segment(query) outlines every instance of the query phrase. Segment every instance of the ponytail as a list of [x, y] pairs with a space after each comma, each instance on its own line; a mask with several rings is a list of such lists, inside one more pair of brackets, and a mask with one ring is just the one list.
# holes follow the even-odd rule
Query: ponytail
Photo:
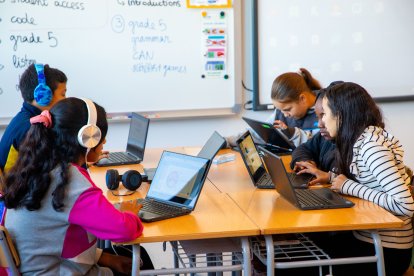
[[319, 82], [318, 80], [314, 79], [310, 72], [306, 69], [304, 68], [300, 68], [299, 71], [300, 73], [303, 77], [306, 83], [310, 90], [315, 91], [313, 90], [318, 90], [322, 89], [322, 87]]
[[271, 92], [271, 98], [276, 101], [285, 103], [298, 101], [300, 94], [305, 92], [311, 93], [315, 90], [321, 90], [321, 85], [317, 80], [313, 78], [309, 71], [304, 68], [300, 68], [299, 73], [291, 72], [285, 73], [277, 77], [274, 81], [272, 85]]

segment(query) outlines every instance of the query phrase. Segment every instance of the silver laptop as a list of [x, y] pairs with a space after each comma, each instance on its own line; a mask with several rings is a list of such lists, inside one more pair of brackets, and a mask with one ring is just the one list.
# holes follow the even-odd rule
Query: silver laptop
[[[262, 160], [257, 149], [250, 132], [248, 131], [241, 135], [236, 142], [244, 162], [254, 185], [258, 188], [262, 188], [266, 189], [275, 187], [269, 174], [268, 175], [268, 170]], [[314, 177], [310, 174], [304, 174], [298, 175], [295, 173], [290, 173], [289, 175], [295, 188], [307, 188], [309, 181]]]
[[162, 155], [148, 192], [145, 198], [137, 201], [143, 205], [138, 214], [141, 219], [146, 222], [151, 222], [181, 216], [191, 213], [194, 209], [207, 176], [209, 165], [212, 161], [205, 158], [166, 151], [164, 151]]
[[[224, 146], [226, 142], [224, 138], [216, 131], [213, 132], [213, 133], [204, 145], [202, 149], [200, 151], [197, 156], [200, 157], [206, 158], [212, 160], [219, 150]], [[156, 169], [157, 168], [144, 168], [144, 172], [147, 176], [149, 181], [151, 182], [154, 176]]]
[[346, 208], [354, 206], [354, 203], [344, 198], [330, 189], [328, 188], [304, 189], [297, 189], [293, 187], [283, 163], [279, 156], [270, 152], [260, 146], [258, 150], [262, 153], [263, 159], [268, 169], [273, 182], [278, 193], [291, 203], [300, 209], [305, 210], [325, 209]]
[[149, 125], [149, 119], [142, 116], [136, 113], [132, 113], [131, 118], [128, 138], [125, 152], [110, 152], [108, 158], [101, 159], [95, 166], [110, 166], [130, 164], [138, 164], [143, 160], [148, 131]]

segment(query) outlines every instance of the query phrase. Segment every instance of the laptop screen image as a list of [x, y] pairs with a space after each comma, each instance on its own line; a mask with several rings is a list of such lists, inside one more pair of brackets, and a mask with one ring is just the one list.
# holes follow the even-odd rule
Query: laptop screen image
[[147, 137], [149, 124], [149, 119], [142, 116], [136, 113], [132, 113], [131, 121], [130, 126], [127, 144], [126, 151], [130, 154], [141, 159], [143, 158], [144, 154]]
[[176, 153], [165, 151], [162, 156], [157, 168], [153, 181], [147, 194], [146, 199], [153, 199], [157, 201], [166, 202], [170, 203], [176, 206], [183, 207], [193, 210], [200, 194], [204, 183], [208, 165], [211, 161], [209, 159]]
[[252, 179], [255, 184], [264, 173], [266, 173], [266, 170], [257, 150], [250, 132], [246, 131], [237, 141], [237, 144], [239, 148], [246, 166], [250, 175]]

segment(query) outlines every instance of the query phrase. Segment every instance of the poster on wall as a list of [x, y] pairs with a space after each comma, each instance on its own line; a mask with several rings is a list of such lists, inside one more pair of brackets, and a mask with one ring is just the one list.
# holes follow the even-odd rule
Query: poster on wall
[[201, 13], [202, 21], [201, 27], [202, 47], [202, 78], [221, 78], [228, 79], [227, 66], [228, 68], [228, 35], [227, 30], [228, 28], [226, 12], [224, 11], [204, 11]]

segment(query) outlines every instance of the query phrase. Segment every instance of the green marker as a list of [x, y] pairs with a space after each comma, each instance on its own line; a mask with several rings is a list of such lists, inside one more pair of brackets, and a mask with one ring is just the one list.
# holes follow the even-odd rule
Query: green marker
[[268, 128], [269, 130], [270, 126], [266, 124], [262, 124], [262, 127], [267, 128]]

